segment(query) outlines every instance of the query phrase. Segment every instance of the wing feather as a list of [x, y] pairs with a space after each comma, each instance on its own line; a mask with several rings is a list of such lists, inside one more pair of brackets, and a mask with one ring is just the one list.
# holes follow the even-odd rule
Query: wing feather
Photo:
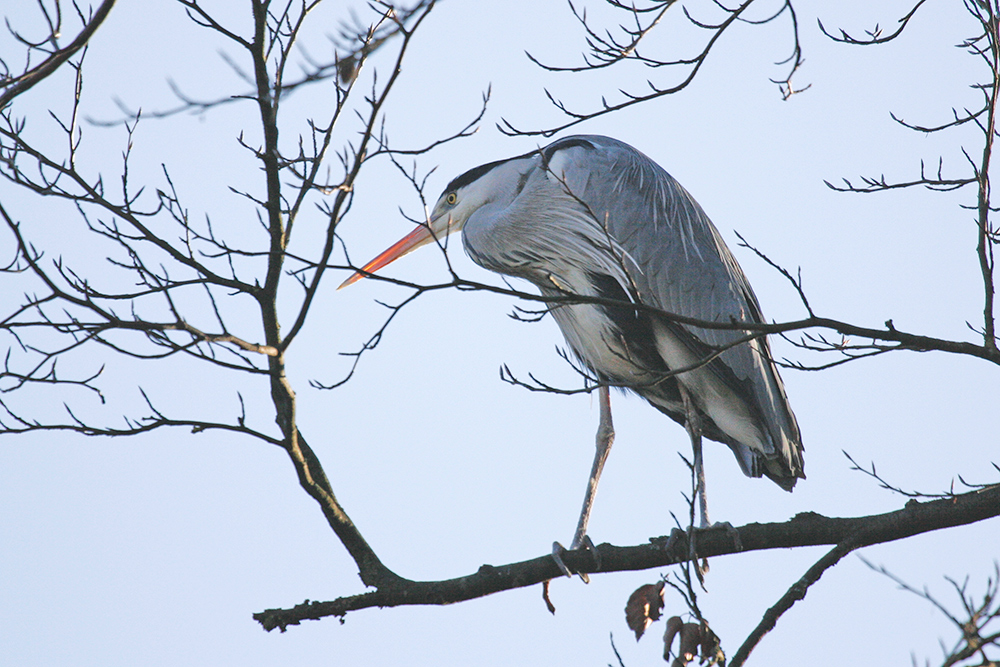
[[[762, 312], [751, 286], [714, 225], [694, 198], [660, 166], [627, 144], [606, 137], [582, 135], [562, 139], [544, 149], [552, 170], [576, 197], [583, 201], [626, 254], [626, 270], [641, 301], [665, 311], [708, 321], [763, 322]], [[761, 455], [762, 472], [789, 489], [803, 473], [801, 436], [765, 338], [727, 350], [708, 368], [742, 400], [766, 432], [769, 446], [755, 454]], [[729, 343], [747, 333], [741, 331], [685, 327], [671, 323], [670, 328], [696, 355]]]

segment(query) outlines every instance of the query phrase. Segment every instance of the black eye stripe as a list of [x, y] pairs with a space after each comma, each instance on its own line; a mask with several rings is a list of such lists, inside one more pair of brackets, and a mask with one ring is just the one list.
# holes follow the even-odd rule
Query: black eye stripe
[[479, 166], [468, 171], [454, 179], [447, 185], [446, 192], [455, 191], [477, 180], [484, 175], [507, 160], [501, 160]]
[[525, 158], [541, 153], [544, 162], [549, 162], [557, 151], [577, 146], [592, 150], [597, 149], [593, 143], [583, 138], [575, 137], [556, 142], [545, 148], [544, 152], [534, 151], [517, 156], [484, 164], [469, 170], [451, 181], [446, 188], [444, 192], [453, 192], [477, 180], [498, 166], [507, 162]]
[[542, 153], [544, 158], [545, 163], [548, 163], [558, 151], [574, 147], [582, 147], [588, 150], [595, 150], [596, 146], [588, 140], [576, 137], [578, 138], [570, 138], [556, 142], [545, 148]]
[[446, 188], [445, 192], [455, 191], [474, 182], [498, 166], [510, 161], [522, 159], [538, 154], [538, 151], [530, 151], [532, 152], [509, 158], [488, 163], [474, 168], [457, 177], [450, 182]]

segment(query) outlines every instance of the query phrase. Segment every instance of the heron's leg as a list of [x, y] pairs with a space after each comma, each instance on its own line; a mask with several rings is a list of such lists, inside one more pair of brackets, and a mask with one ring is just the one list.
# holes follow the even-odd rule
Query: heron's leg
[[693, 452], [692, 490], [693, 496], [697, 498], [700, 511], [700, 527], [704, 529], [711, 526], [709, 519], [707, 504], [707, 493], [702, 451], [702, 434], [701, 421], [690, 395], [683, 385], [678, 382], [685, 409], [685, 427], [691, 440]]
[[578, 524], [571, 547], [576, 549], [583, 545], [592, 508], [599, 480], [615, 437], [611, 413], [609, 388], [603, 385], [599, 390], [600, 419], [596, 439], [596, 450], [591, 472]]
[[[599, 398], [600, 418], [596, 439], [596, 450], [591, 472], [577, 528], [570, 548], [574, 550], [582, 547], [592, 551], [595, 557], [598, 558], [597, 552], [587, 534], [590, 513], [593, 505], [598, 483], [614, 439], [614, 430], [611, 412], [609, 388], [601, 386], [598, 391]], [[554, 542], [553, 547], [553, 558], [565, 575], [570, 576], [570, 571], [562, 561], [561, 554], [565, 548], [558, 542]], [[587, 583], [588, 577], [581, 572], [580, 577]]]
[[697, 556], [697, 532], [694, 526], [695, 502], [700, 505], [700, 530], [709, 529], [711, 525], [708, 517], [707, 496], [702, 450], [702, 434], [701, 419], [690, 395], [682, 383], [678, 383], [685, 410], [685, 427], [691, 440], [693, 452], [692, 477], [691, 524], [689, 531], [689, 554], [690, 562], [695, 566], [695, 573], [700, 584], [704, 588], [705, 575], [708, 570], [708, 563], [705, 558], [699, 563]]

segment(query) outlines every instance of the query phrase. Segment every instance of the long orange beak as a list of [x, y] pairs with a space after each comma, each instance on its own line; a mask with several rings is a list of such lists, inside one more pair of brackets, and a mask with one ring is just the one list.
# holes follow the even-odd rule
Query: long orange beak
[[446, 217], [431, 220], [430, 225], [421, 225], [370, 261], [340, 285], [338, 290], [348, 286], [375, 272], [416, 249], [429, 243], [442, 238], [454, 230], [450, 229], [450, 220]]

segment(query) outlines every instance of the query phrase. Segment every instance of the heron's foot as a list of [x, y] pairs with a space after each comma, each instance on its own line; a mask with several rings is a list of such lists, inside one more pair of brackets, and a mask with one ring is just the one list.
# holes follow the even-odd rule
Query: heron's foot
[[[593, 561], [595, 570], [599, 570], [601, 566], [601, 560], [600, 555], [589, 536], [585, 535], [577, 546], [574, 540], [574, 549], [568, 550], [557, 541], [553, 543], [552, 557], [563, 574], [568, 577], [572, 577], [573, 573], [565, 564], [562, 558], [563, 554], [569, 551], [582, 551], [589, 554]], [[589, 583], [589, 576], [583, 572], [576, 572], [585, 583]]]
[[733, 542], [734, 546], [737, 551], [742, 551], [743, 547], [739, 531], [729, 522], [717, 522], [708, 529], [721, 530], [725, 530]]
[[[687, 532], [679, 528], [674, 528], [661, 547], [664, 552], [669, 552], [675, 548], [681, 538], [687, 537]], [[654, 539], [654, 541], [659, 542], [664, 541], [662, 537]]]
[[[706, 533], [712, 531], [725, 531], [732, 540], [737, 551], [742, 551], [743, 548], [739, 532], [730, 522], [716, 522], [711, 525], [691, 528], [691, 533]], [[673, 539], [673, 533], [670, 538]]]
[[[710, 570], [707, 558], [698, 558], [697, 549], [698, 535], [716, 531], [725, 531], [732, 540], [737, 551], [742, 551], [743, 547], [739, 532], [730, 522], [717, 522], [710, 525], [699, 527], [691, 526], [686, 533], [688, 537], [689, 560], [695, 567], [697, 577], [704, 590], [705, 576]], [[672, 545], [678, 532], [675, 528], [668, 542], [668, 547]]]
[[552, 558], [565, 577], [571, 577], [574, 575], [565, 564], [562, 558], [562, 554], [568, 551], [562, 546], [560, 542], [554, 541], [552, 548]]
[[589, 554], [594, 564], [594, 570], [599, 571], [602, 565], [602, 561], [599, 552], [589, 536], [590, 535], [585, 535], [582, 540], [580, 545], [576, 548], [579, 550], [581, 549]]

